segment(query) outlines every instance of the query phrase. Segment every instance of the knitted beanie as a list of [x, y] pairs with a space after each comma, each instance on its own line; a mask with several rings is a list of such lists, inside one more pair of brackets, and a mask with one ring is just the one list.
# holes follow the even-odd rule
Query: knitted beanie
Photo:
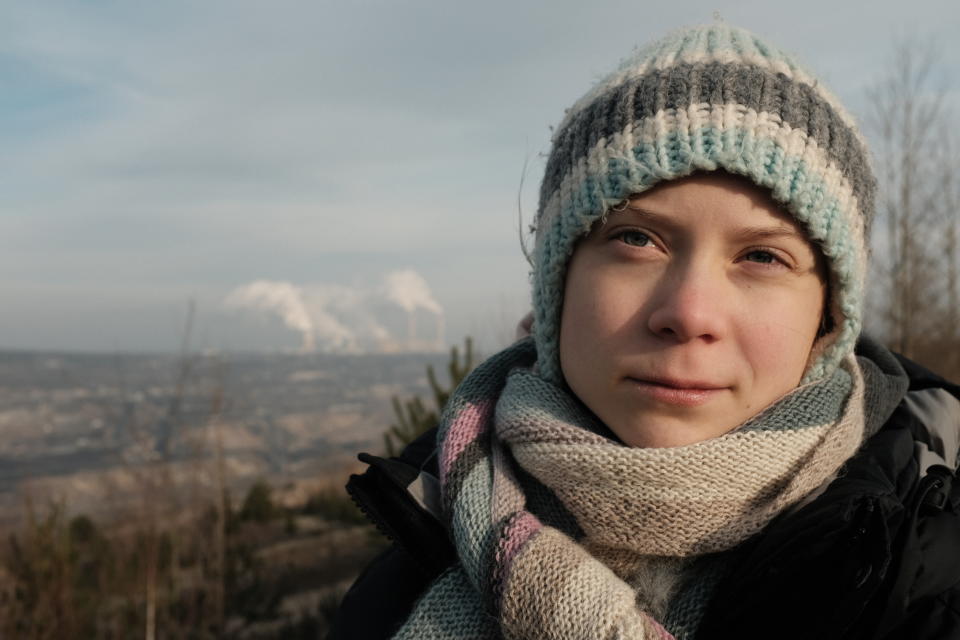
[[788, 55], [745, 30], [719, 23], [682, 30], [638, 51], [575, 103], [555, 130], [541, 188], [537, 215], [532, 279], [535, 339], [541, 376], [556, 383], [563, 379], [559, 359], [559, 333], [566, 270], [576, 242], [613, 206], [660, 183], [702, 171], [722, 170], [744, 176], [767, 191], [800, 225], [825, 256], [830, 278], [830, 315], [834, 327], [822, 352], [806, 371], [804, 383], [827, 376], [852, 349], [860, 332], [866, 265], [866, 234], [874, 205], [875, 182], [864, 141], [853, 120], [831, 93]]

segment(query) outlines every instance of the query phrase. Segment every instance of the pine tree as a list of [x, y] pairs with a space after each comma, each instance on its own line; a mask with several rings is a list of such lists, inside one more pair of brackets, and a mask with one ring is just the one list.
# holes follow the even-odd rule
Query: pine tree
[[388, 456], [397, 456], [405, 446], [427, 431], [438, 425], [440, 414], [453, 391], [472, 369], [475, 365], [472, 339], [468, 336], [465, 340], [464, 354], [462, 363], [458, 346], [454, 345], [451, 349], [449, 362], [447, 366], [450, 382], [448, 386], [440, 386], [433, 365], [428, 365], [427, 370], [428, 381], [432, 391], [435, 407], [429, 409], [419, 395], [403, 401], [395, 395], [392, 400], [396, 421], [384, 434], [384, 444]]

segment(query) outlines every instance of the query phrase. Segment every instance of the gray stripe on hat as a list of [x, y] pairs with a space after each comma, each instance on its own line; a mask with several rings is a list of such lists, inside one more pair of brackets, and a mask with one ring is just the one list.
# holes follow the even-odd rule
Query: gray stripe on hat
[[738, 104], [757, 111], [779, 114], [782, 120], [793, 128], [805, 131], [826, 153], [850, 182], [854, 195], [866, 211], [873, 201], [875, 187], [866, 152], [853, 130], [848, 127], [815, 88], [798, 82], [782, 74], [742, 64], [728, 63], [691, 64], [687, 63], [649, 73], [621, 84], [601, 95], [572, 118], [564, 129], [558, 133], [549, 158], [541, 188], [541, 204], [546, 201], [572, 167], [601, 140], [623, 130], [631, 122], [648, 118], [665, 109], [684, 109], [693, 104], [706, 103], [710, 105]]

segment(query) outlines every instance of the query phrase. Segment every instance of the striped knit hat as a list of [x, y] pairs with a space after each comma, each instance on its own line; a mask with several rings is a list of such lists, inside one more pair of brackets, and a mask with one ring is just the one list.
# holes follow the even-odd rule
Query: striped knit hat
[[556, 130], [541, 187], [537, 216], [533, 279], [534, 332], [541, 375], [555, 382], [562, 380], [558, 351], [560, 321], [566, 270], [577, 240], [611, 207], [664, 181], [681, 178], [699, 170], [721, 170], [745, 176], [768, 191], [800, 224], [825, 255], [830, 272], [830, 312], [835, 328], [824, 351], [807, 370], [804, 383], [824, 377], [851, 351], [860, 332], [866, 262], [866, 231], [873, 212], [875, 184], [864, 141], [854, 122], [836, 98], [790, 56], [744, 30], [721, 23], [681, 30], [635, 53], [571, 107]]

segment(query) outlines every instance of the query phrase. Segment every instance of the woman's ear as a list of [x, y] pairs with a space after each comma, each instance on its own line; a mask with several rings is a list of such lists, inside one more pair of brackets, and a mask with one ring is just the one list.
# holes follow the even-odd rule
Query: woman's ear
[[531, 310], [521, 319], [516, 328], [515, 336], [515, 340], [518, 341], [530, 336], [532, 333], [534, 320], [533, 311]]

